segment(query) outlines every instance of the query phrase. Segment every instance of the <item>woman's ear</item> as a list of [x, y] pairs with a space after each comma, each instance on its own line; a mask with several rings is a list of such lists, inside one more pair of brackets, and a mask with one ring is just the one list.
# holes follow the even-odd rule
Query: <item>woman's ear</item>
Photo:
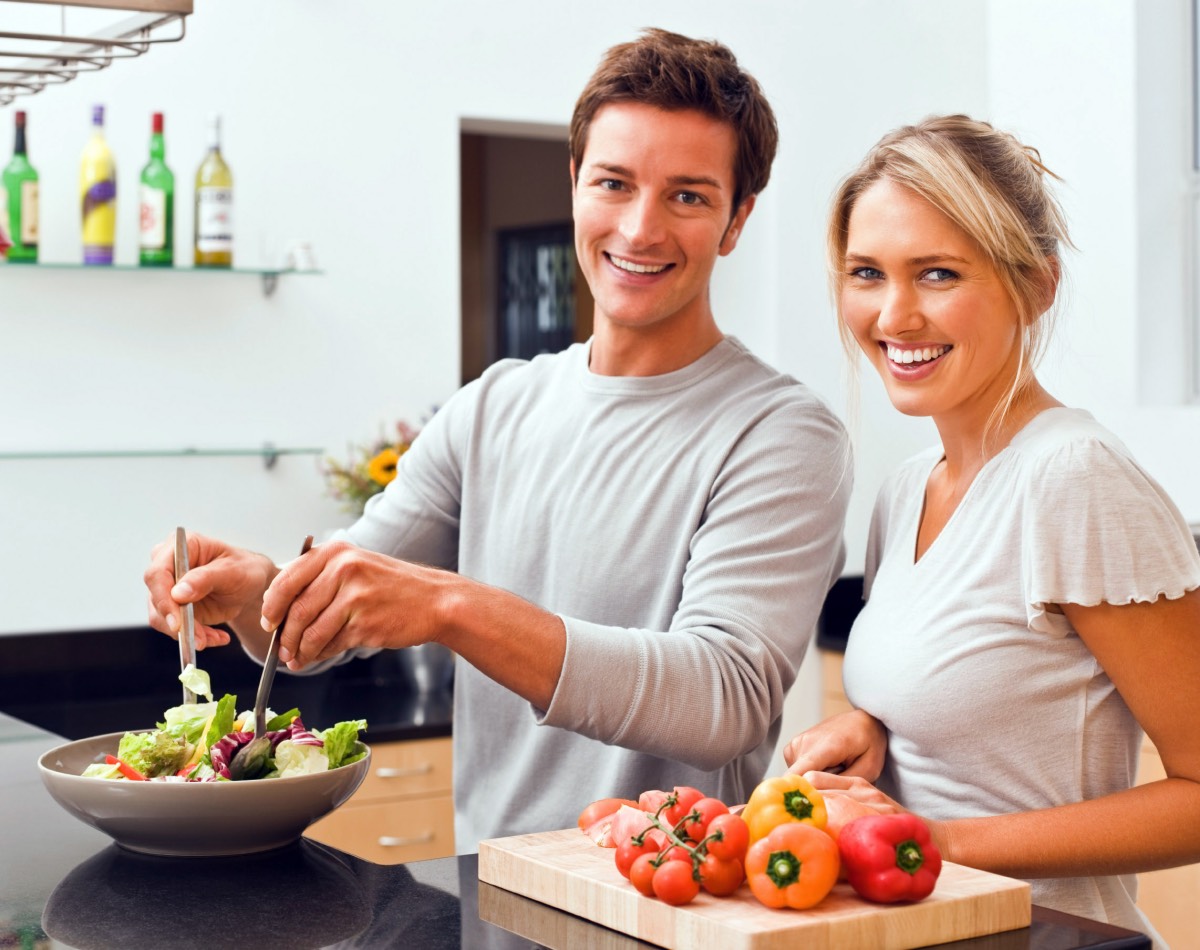
[[1056, 256], [1048, 258], [1048, 269], [1042, 276], [1041, 281], [1042, 285], [1038, 303], [1038, 315], [1044, 314], [1054, 305], [1061, 276], [1061, 260]]

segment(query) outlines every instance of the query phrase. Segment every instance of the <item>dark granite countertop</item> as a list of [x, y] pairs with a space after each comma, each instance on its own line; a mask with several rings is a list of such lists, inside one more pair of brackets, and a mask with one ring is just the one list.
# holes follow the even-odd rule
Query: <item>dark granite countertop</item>
[[[55, 946], [85, 950], [204, 948], [418, 948], [422, 950], [531, 950], [537, 946], [565, 950], [587, 947], [628, 950], [650, 946], [584, 920], [478, 881], [476, 854], [393, 866], [376, 865], [306, 839], [282, 849], [244, 857], [191, 859], [151, 857], [128, 851], [63, 811], [43, 787], [35, 765], [39, 756], [63, 739], [0, 713], [0, 888], [0, 947], [44, 947], [52, 937]], [[961, 950], [1149, 950], [1149, 939], [1131, 932], [1035, 907], [1032, 927], [946, 945]]]
[[[73, 739], [152, 726], [168, 708], [181, 702], [178, 645], [149, 626], [54, 633], [0, 635], [0, 711], [64, 737]], [[367, 742], [385, 742], [450, 735], [452, 696], [449, 687], [425, 693], [418, 689], [392, 650], [367, 659], [354, 660], [326, 672], [309, 676], [293, 675], [281, 667], [272, 687], [270, 706], [277, 711], [298, 708], [307, 727], [325, 728], [341, 720], [364, 719], [368, 721]], [[209, 674], [215, 694], [237, 694], [239, 710], [252, 708], [261, 670], [236, 643], [200, 652], [200, 666]]]

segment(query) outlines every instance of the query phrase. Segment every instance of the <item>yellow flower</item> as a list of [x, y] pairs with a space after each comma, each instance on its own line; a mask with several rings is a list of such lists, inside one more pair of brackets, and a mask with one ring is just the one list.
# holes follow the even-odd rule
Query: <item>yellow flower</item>
[[372, 481], [385, 486], [396, 477], [396, 468], [400, 455], [395, 447], [387, 447], [370, 459], [367, 466], [367, 474]]

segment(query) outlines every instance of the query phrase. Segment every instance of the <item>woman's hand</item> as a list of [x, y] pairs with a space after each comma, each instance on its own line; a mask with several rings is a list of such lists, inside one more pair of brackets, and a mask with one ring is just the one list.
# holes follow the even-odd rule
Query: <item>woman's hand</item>
[[174, 569], [174, 532], [165, 542], [154, 547], [144, 578], [148, 591], [148, 621], [151, 627], [177, 639], [181, 625], [181, 607], [192, 602], [196, 621], [195, 644], [197, 650], [230, 643], [227, 632], [215, 628], [216, 624], [227, 623], [236, 627], [256, 628], [263, 594], [277, 570], [267, 557], [197, 534], [189, 534], [187, 539], [189, 572], [176, 584]]
[[811, 771], [838, 772], [847, 777], [858, 777], [872, 783], [882, 771], [886, 755], [887, 733], [881, 722], [863, 711], [856, 709], [829, 718], [792, 738], [783, 752], [790, 773], [805, 774]]

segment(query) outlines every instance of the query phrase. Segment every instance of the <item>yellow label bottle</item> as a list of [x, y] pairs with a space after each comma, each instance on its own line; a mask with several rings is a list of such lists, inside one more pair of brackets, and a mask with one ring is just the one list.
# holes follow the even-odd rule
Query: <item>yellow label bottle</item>
[[109, 265], [113, 263], [116, 225], [116, 172], [114, 158], [104, 138], [104, 106], [97, 105], [93, 107], [92, 135], [83, 153], [80, 182], [82, 219], [83, 259], [84, 264]]
[[194, 243], [194, 264], [198, 267], [231, 267], [233, 254], [233, 177], [220, 151], [220, 118], [211, 116], [208, 123], [209, 149], [196, 174], [195, 188]]

